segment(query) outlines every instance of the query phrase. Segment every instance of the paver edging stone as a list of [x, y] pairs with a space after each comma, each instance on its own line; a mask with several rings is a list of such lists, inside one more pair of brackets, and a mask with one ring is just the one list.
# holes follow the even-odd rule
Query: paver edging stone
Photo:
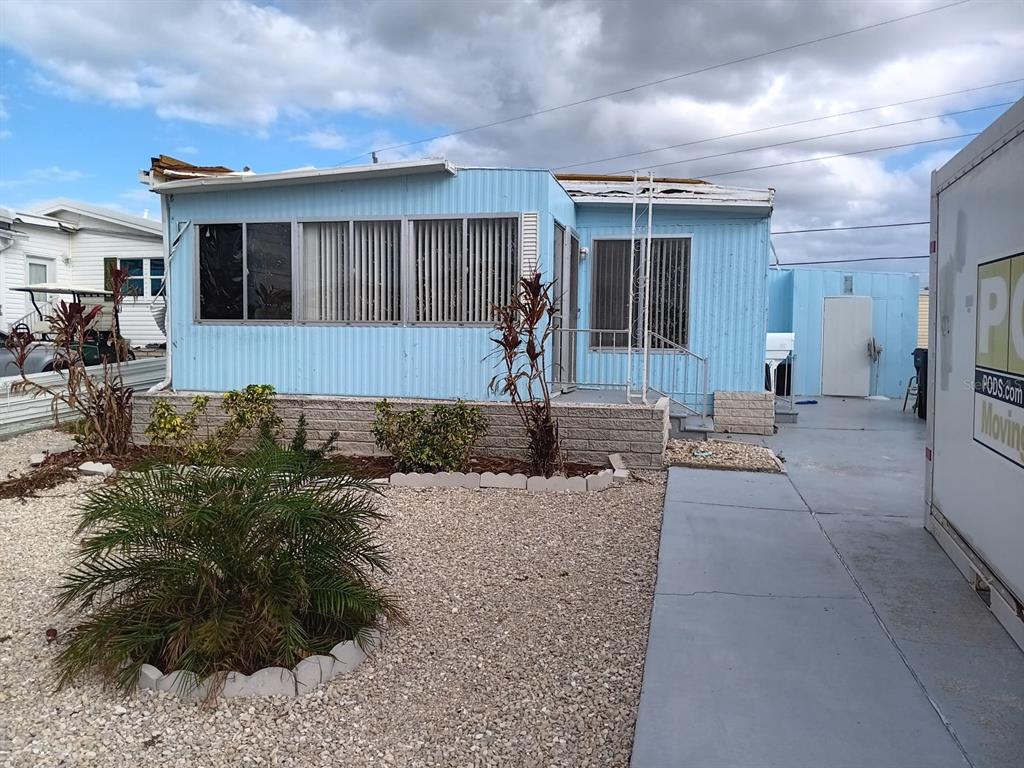
[[[225, 698], [260, 696], [282, 696], [293, 697], [305, 695], [320, 685], [358, 668], [367, 657], [367, 652], [352, 640], [336, 644], [329, 655], [313, 655], [302, 660], [294, 668], [266, 667], [248, 675], [233, 671], [226, 674], [219, 695]], [[164, 674], [156, 666], [145, 664], [140, 668], [137, 684], [138, 688], [169, 693], [188, 699], [205, 699], [214, 684], [214, 674], [198, 683], [195, 673], [177, 670]], [[368, 644], [371, 650], [380, 645], [380, 635], [374, 632]]]

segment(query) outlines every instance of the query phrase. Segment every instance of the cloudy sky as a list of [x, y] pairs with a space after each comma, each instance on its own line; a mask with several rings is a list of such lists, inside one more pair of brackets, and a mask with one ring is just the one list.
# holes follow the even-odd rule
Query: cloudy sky
[[[970, 139], [937, 140], [980, 131], [1024, 93], [1024, 0], [974, 0], [902, 21], [683, 77], [677, 75], [949, 4], [952, 0], [921, 2], [579, 2], [320, 2], [292, 0], [277, 2], [26, 2], [2, 0], [0, 10], [0, 205], [19, 208], [62, 195], [152, 216], [158, 205], [135, 179], [152, 154], [165, 153], [193, 162], [265, 171], [366, 162], [370, 150], [429, 140], [380, 152], [381, 160], [442, 155], [459, 164], [511, 165], [597, 172], [646, 171], [777, 190], [773, 229], [784, 230], [927, 220], [929, 173]], [[927, 227], [913, 227], [778, 236], [773, 240], [783, 262], [927, 254]], [[478, 130], [432, 139], [446, 133], [631, 88], [617, 95]], [[922, 141], [918, 146], [753, 170], [761, 166]], [[858, 267], [924, 271], [927, 261], [860, 262]], [[725, 138], [717, 137], [822, 117], [811, 122]], [[913, 103], [842, 115], [914, 99]]]

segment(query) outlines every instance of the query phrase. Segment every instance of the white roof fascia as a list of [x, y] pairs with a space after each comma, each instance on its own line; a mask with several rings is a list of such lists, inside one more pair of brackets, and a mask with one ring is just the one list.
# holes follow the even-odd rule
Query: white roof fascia
[[[773, 205], [774, 190], [722, 186], [713, 184], [694, 184], [663, 182], [655, 182], [653, 200], [656, 205], [715, 207], [731, 207], [749, 209], [771, 209]], [[631, 204], [634, 196], [631, 182], [579, 181], [561, 181], [562, 185], [571, 199], [577, 204]], [[646, 180], [639, 179], [641, 189], [637, 196], [638, 202], [646, 202], [648, 196], [644, 185]]]
[[102, 207], [63, 198], [60, 198], [32, 208], [34, 213], [53, 217], [57, 211], [64, 210], [151, 234], [162, 235], [163, 228], [160, 221], [139, 217]]
[[418, 174], [441, 173], [455, 175], [456, 167], [445, 160], [418, 160], [322, 169], [304, 169], [272, 173], [258, 174], [250, 172], [214, 175], [154, 183], [150, 188], [157, 193], [176, 193], [221, 188], [247, 188], [257, 186], [278, 186], [305, 182], [314, 183], [337, 181], [350, 181]]

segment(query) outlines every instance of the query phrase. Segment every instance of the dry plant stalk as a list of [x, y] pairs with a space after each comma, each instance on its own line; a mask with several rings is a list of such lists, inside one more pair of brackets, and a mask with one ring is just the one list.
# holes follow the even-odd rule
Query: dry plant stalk
[[[56, 424], [62, 404], [74, 411], [81, 421], [76, 437], [86, 451], [95, 456], [106, 454], [124, 455], [131, 446], [132, 399], [133, 391], [124, 385], [121, 361], [128, 355], [127, 343], [120, 335], [117, 319], [123, 298], [128, 276], [127, 270], [115, 268], [110, 271], [113, 312], [111, 330], [104, 344], [100, 345], [102, 338], [97, 326], [103, 312], [102, 306], [87, 307], [80, 303], [60, 301], [46, 318], [55, 348], [53, 370], [63, 378], [61, 384], [49, 385], [29, 377], [25, 368], [31, 352], [44, 343], [29, 330], [15, 330], [7, 337], [7, 346], [10, 350], [21, 379], [11, 387], [12, 391], [51, 397], [51, 408]], [[100, 377], [86, 368], [85, 348], [96, 344], [100, 351]]]
[[545, 362], [545, 349], [553, 331], [553, 322], [557, 309], [552, 299], [552, 283], [542, 283], [539, 272], [530, 277], [522, 278], [508, 304], [493, 307], [497, 337], [493, 337], [504, 372], [494, 376], [489, 385], [491, 391], [509, 397], [527, 432], [529, 457], [532, 472], [548, 477], [563, 470], [565, 460], [561, 448], [557, 421], [553, 416]]

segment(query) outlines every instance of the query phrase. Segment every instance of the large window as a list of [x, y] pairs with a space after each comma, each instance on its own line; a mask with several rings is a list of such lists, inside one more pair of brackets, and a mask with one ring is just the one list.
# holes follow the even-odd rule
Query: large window
[[[507, 303], [513, 293], [521, 271], [520, 219], [519, 215], [420, 219], [319, 221], [298, 223], [297, 254], [292, 253], [292, 223], [198, 224], [198, 319], [217, 321], [271, 321], [392, 324], [398, 323], [491, 324], [494, 305]], [[138, 274], [138, 279], [152, 281], [155, 271]], [[535, 234], [529, 245], [536, 252]], [[293, 297], [293, 277], [298, 294]]]
[[[632, 294], [633, 310], [633, 344], [638, 347], [643, 345], [643, 317], [642, 313], [644, 265], [643, 256], [644, 241], [638, 238], [634, 247], [634, 275], [630, 292], [629, 257], [629, 240], [594, 240], [593, 276], [591, 302], [591, 327], [608, 332], [592, 334], [591, 345], [600, 348], [625, 348], [627, 344], [628, 309], [627, 296]], [[688, 342], [688, 313], [690, 238], [657, 238], [651, 240], [650, 297], [649, 324], [652, 348], [664, 348], [674, 344], [685, 346]]]
[[303, 320], [317, 322], [341, 322], [384, 323], [401, 321], [400, 221], [351, 221], [344, 222], [306, 223], [302, 224], [303, 242]]
[[412, 225], [412, 252], [414, 264], [415, 321], [432, 323], [491, 323], [494, 305], [508, 303], [519, 277], [519, 221], [517, 217], [482, 218], [413, 220]]
[[251, 223], [247, 224], [207, 224], [198, 227], [199, 249], [199, 318], [205, 320], [292, 320], [292, 266], [291, 225], [287, 223]]

